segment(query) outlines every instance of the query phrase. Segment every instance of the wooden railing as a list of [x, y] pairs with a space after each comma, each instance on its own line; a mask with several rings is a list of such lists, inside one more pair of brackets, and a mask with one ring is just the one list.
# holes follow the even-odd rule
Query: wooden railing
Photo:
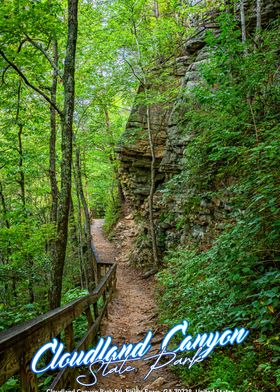
[[[0, 334], [0, 386], [4, 383], [11, 377], [16, 375], [20, 375], [21, 392], [28, 392], [38, 391], [37, 378], [30, 369], [29, 364], [36, 351], [44, 344], [64, 332], [63, 342], [67, 351], [86, 349], [96, 341], [102, 318], [107, 310], [107, 306], [111, 299], [114, 290], [116, 286], [116, 264], [112, 263], [99, 263], [98, 264], [99, 275], [101, 280], [97, 288], [90, 294], [73, 301], [64, 306], [51, 311], [23, 324], [13, 327], [6, 331]], [[73, 321], [83, 314], [86, 315], [88, 325], [87, 332], [79, 343], [75, 347], [74, 340], [74, 336]], [[63, 368], [56, 376], [50, 388], [53, 389], [61, 389], [71, 384], [71, 379], [75, 374], [74, 369], [71, 369], [71, 378], [69, 372], [69, 368]], [[101, 307], [98, 307], [98, 301], [103, 302]]]

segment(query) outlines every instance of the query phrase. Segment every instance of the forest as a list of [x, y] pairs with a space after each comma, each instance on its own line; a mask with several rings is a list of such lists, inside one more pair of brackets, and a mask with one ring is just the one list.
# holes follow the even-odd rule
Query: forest
[[[142, 302], [150, 305], [149, 291], [156, 310], [151, 326], [165, 331], [187, 319], [192, 334], [239, 327], [250, 329], [250, 335], [242, 345], [217, 349], [207, 360], [191, 368], [173, 367], [157, 390], [171, 390], [171, 379], [183, 388], [244, 392], [274, 392], [280, 387], [279, 305], [280, 279], [279, 265], [280, 253], [280, 118], [279, 107], [280, 85], [280, 1], [269, 0], [0, 0], [0, 355], [6, 358], [6, 339], [24, 323], [32, 322], [86, 296], [101, 294], [79, 318], [75, 318], [70, 334], [63, 328], [50, 337], [71, 338], [74, 347], [94, 321], [98, 319], [98, 333], [113, 332], [102, 324], [104, 308], [112, 301], [111, 294], [117, 276], [116, 300], [129, 294], [133, 302], [134, 290], [123, 281], [140, 285]], [[0, 363], [0, 391], [46, 391], [54, 379], [53, 373], [37, 377], [38, 389], [3, 359]], [[143, 387], [148, 384], [131, 379], [116, 385], [108, 379], [105, 387]], [[137, 340], [137, 323], [133, 316], [125, 322], [131, 337]], [[100, 267], [109, 257], [116, 260], [116, 271]], [[109, 308], [107, 323], [117, 323]]]

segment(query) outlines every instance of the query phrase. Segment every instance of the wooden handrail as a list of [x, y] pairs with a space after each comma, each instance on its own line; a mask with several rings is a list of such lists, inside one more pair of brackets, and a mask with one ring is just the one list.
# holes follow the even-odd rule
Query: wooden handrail
[[[77, 345], [76, 349], [86, 348], [97, 336], [101, 321], [116, 285], [116, 264], [112, 263], [102, 263], [98, 262], [99, 276], [105, 275], [101, 279], [99, 284], [93, 292], [85, 296], [73, 301], [62, 307], [55, 309], [32, 320], [17, 326], [11, 328], [4, 332], [0, 333], [0, 386], [11, 377], [19, 374], [21, 379], [21, 390], [30, 392], [38, 390], [36, 381], [36, 377], [31, 371], [29, 367], [29, 363], [37, 350], [45, 343], [58, 336], [63, 330], [65, 337], [65, 345], [68, 350], [72, 350], [74, 346], [73, 321], [82, 314], [85, 313], [88, 323], [88, 328], [87, 332], [81, 341]], [[66, 376], [69, 372], [65, 369], [57, 375], [51, 387], [57, 387], [66, 380]], [[101, 297], [103, 300], [103, 306], [98, 310], [97, 303]], [[93, 306], [93, 313], [90, 307]]]

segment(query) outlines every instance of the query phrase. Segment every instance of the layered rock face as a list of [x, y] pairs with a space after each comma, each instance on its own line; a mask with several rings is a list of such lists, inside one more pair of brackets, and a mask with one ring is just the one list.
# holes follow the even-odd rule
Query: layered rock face
[[[135, 105], [130, 115], [125, 132], [122, 137], [123, 143], [117, 149], [121, 163], [120, 172], [123, 190], [126, 197], [136, 208], [142, 205], [149, 193], [150, 183], [149, 184], [150, 175], [151, 155], [148, 137], [146, 114], [146, 107], [142, 105]], [[156, 163], [156, 182], [157, 186], [164, 181], [165, 175], [159, 172], [159, 167], [164, 155], [166, 139], [166, 131], [171, 109], [170, 105], [164, 108], [159, 105], [151, 105], [151, 124], [155, 149]]]
[[[154, 212], [157, 231], [158, 244], [163, 251], [168, 247], [176, 244], [182, 236], [182, 230], [177, 230], [173, 223], [180, 218], [182, 198], [179, 194], [172, 197], [167, 202], [163, 200], [163, 190], [167, 181], [181, 171], [183, 152], [188, 141], [189, 135], [184, 134], [180, 126], [184, 121], [187, 103], [182, 91], [195, 85], [199, 77], [198, 68], [201, 63], [207, 59], [207, 51], [204, 40], [205, 30], [195, 37], [188, 41], [181, 56], [168, 65], [168, 85], [172, 84], [179, 92], [178, 96], [175, 101], [168, 103], [151, 105], [151, 125], [156, 158], [156, 173], [155, 177], [156, 191], [154, 198]], [[135, 104], [130, 115], [125, 131], [122, 137], [122, 141], [117, 150], [120, 162], [120, 175], [123, 191], [126, 199], [134, 211], [135, 218], [138, 224], [138, 229], [135, 250], [130, 258], [138, 265], [149, 265], [151, 261], [151, 247], [148, 220], [148, 199], [150, 188], [151, 168], [151, 155], [147, 129], [146, 106], [139, 104]]]
[[[149, 193], [150, 183], [150, 174], [151, 154], [148, 137], [146, 113], [146, 106], [139, 104], [135, 104], [132, 110], [124, 133], [122, 137], [122, 143], [118, 146], [117, 150], [121, 164], [120, 171], [123, 188], [126, 198], [138, 207], [142, 205]], [[184, 96], [181, 92], [174, 102], [151, 105], [151, 125], [156, 158], [156, 184], [158, 188], [168, 177], [168, 173], [175, 174], [180, 168], [180, 160], [187, 141], [186, 136], [181, 133], [179, 124], [183, 120], [186, 109], [186, 104]], [[168, 87], [178, 87], [178, 91], [184, 91], [186, 88], [194, 86], [199, 77], [198, 70], [198, 66], [207, 59], [207, 50], [204, 50], [205, 44], [204, 40], [205, 30], [193, 38], [188, 41], [184, 49], [183, 56], [176, 58], [174, 62], [167, 65], [168, 73]], [[137, 92], [141, 94], [141, 89]]]
[[[214, 21], [214, 14], [199, 29], [194, 37], [187, 40], [184, 49], [176, 59], [165, 66], [164, 72], [168, 74], [168, 84], [162, 86], [163, 91], [168, 89], [171, 85], [178, 88], [177, 98], [167, 104], [156, 104], [151, 106], [151, 124], [156, 157], [156, 192], [154, 198], [154, 213], [157, 231], [157, 239], [159, 247], [162, 252], [169, 248], [185, 244], [191, 239], [200, 243], [202, 248], [207, 248], [213, 237], [221, 231], [231, 208], [228, 204], [226, 195], [221, 199], [210, 199], [197, 197], [194, 189], [182, 188], [176, 177], [182, 170], [184, 163], [184, 152], [193, 136], [190, 132], [185, 132], [186, 120], [186, 114], [190, 108], [189, 99], [189, 93], [200, 79], [199, 66], [209, 58], [209, 49], [205, 42], [205, 33], [210, 29], [218, 34], [218, 28]], [[148, 214], [148, 199], [151, 175], [150, 171], [151, 155], [148, 138], [145, 106], [136, 103], [133, 108], [118, 150], [120, 164], [120, 176], [125, 196], [134, 211], [134, 215], [138, 225], [138, 231], [135, 248], [131, 260], [142, 266], [151, 264], [151, 245], [149, 233]], [[262, 6], [262, 22], [265, 26], [280, 13], [280, 1], [266, 1]], [[255, 27], [255, 2], [247, 1], [245, 4], [247, 16], [250, 15], [248, 26]], [[175, 184], [172, 190], [172, 180]]]

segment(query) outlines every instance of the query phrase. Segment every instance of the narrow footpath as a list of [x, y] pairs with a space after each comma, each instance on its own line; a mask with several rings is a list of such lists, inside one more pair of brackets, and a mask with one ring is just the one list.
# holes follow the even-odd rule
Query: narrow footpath
[[[102, 261], [110, 261], [115, 260], [117, 263], [117, 289], [112, 301], [108, 309], [108, 317], [103, 320], [101, 328], [101, 336], [112, 336], [115, 344], [120, 345], [124, 343], [135, 343], [143, 339], [148, 331], [152, 330], [154, 334], [152, 342], [152, 348], [149, 354], [155, 354], [159, 347], [164, 333], [157, 321], [157, 310], [154, 298], [154, 278], [144, 279], [141, 277], [141, 273], [134, 269], [129, 262], [128, 256], [134, 234], [134, 224], [129, 215], [120, 221], [116, 228], [116, 236], [114, 241], [110, 242], [105, 236], [102, 229], [105, 220], [99, 219], [94, 219], [92, 226], [92, 235], [94, 243]], [[121, 389], [125, 392], [125, 389], [145, 389], [160, 391], [166, 389], [182, 388], [177, 378], [171, 371], [168, 365], [163, 368], [153, 372], [150, 377], [145, 381], [144, 378], [154, 360], [149, 364], [143, 361], [137, 362], [137, 372], [125, 373], [121, 375], [116, 374], [112, 374], [106, 377], [98, 376], [98, 383], [94, 389]]]

